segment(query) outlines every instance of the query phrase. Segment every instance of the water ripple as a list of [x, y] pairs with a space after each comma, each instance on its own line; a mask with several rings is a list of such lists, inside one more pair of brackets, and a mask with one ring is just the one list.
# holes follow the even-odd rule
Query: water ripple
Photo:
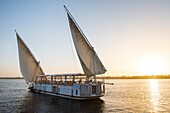
[[30, 92], [27, 88], [27, 86], [24, 80], [20, 79], [0, 79], [0, 113], [5, 113], [5, 112], [9, 113], [24, 112], [33, 113], [31, 112], [38, 113], [44, 113], [51, 112], [49, 113], [58, 112], [75, 112], [82, 113], [86, 112], [90, 113], [121, 112], [170, 112], [170, 80], [167, 79], [163, 80], [117, 80], [106, 80], [106, 82], [112, 82], [116, 85], [112, 86], [109, 86], [111, 85], [106, 86], [106, 95], [100, 99], [99, 100], [85, 101], [79, 101], [61, 98], [56, 97], [37, 93]]

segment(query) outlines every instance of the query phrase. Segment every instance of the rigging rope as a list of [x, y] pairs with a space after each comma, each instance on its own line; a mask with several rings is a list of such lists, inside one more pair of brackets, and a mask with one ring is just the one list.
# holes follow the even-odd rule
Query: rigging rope
[[67, 18], [67, 12], [65, 17], [68, 24], [67, 23], [68, 28], [67, 31], [69, 35], [69, 40], [71, 48], [73, 60], [76, 72], [77, 74], [77, 69], [75, 57], [73, 50], [73, 46], [72, 39], [70, 35], [69, 28], [69, 22]]

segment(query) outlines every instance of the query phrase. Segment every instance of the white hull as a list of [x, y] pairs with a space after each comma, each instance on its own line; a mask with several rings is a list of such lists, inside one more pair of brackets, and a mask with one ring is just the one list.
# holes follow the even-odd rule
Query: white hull
[[[40, 91], [36, 90], [32, 89], [34, 90], [30, 90], [36, 92], [36, 93], [40, 93], [54, 96], [65, 98], [77, 100], [89, 100], [98, 99], [102, 96], [98, 97], [100, 96], [92, 97], [83, 97], [85, 98], [81, 97], [68, 96], [70, 95], [66, 96], [68, 95], [62, 95], [49, 92]], [[103, 94], [103, 96], [104, 96], [104, 95]]]
[[[100, 83], [96, 83], [94, 84], [75, 84], [72, 86], [53, 85], [43, 84], [35, 84], [35, 85], [32, 89], [31, 87], [31, 91], [37, 92], [50, 95], [66, 98], [78, 100], [83, 100], [98, 99], [100, 97], [104, 96], [104, 89], [100, 87], [104, 87], [104, 84]], [[92, 90], [92, 88], [94, 85], [95, 87]]]

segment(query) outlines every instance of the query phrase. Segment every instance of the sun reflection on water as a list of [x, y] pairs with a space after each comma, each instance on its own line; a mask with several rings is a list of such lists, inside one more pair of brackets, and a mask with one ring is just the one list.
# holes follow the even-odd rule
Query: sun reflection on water
[[151, 100], [150, 100], [153, 106], [153, 110], [157, 110], [156, 111], [160, 108], [158, 107], [159, 105], [159, 98], [160, 92], [159, 94], [158, 80], [156, 79], [150, 79], [150, 88]]
[[151, 92], [159, 92], [158, 85], [158, 80], [156, 79], [150, 79], [150, 82]]

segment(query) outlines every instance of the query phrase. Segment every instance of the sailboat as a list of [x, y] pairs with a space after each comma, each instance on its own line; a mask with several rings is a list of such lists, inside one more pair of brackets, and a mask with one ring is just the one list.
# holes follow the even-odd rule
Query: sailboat
[[41, 66], [40, 67], [40, 62], [37, 61], [30, 50], [23, 41], [17, 32], [16, 30], [16, 34], [17, 38], [19, 55], [20, 69], [23, 76], [26, 82], [30, 86], [28, 87], [31, 91], [52, 95], [67, 98], [79, 100], [82, 100], [97, 99], [105, 95], [105, 85], [104, 81], [100, 81], [96, 79], [96, 75], [103, 74], [107, 71], [106, 70], [96, 53], [93, 47], [88, 40], [80, 28], [67, 8], [64, 6], [65, 9], [67, 14], [69, 24], [72, 37], [78, 57], [81, 65], [84, 72], [84, 74], [79, 73], [57, 74], [49, 75], [45, 74]]

